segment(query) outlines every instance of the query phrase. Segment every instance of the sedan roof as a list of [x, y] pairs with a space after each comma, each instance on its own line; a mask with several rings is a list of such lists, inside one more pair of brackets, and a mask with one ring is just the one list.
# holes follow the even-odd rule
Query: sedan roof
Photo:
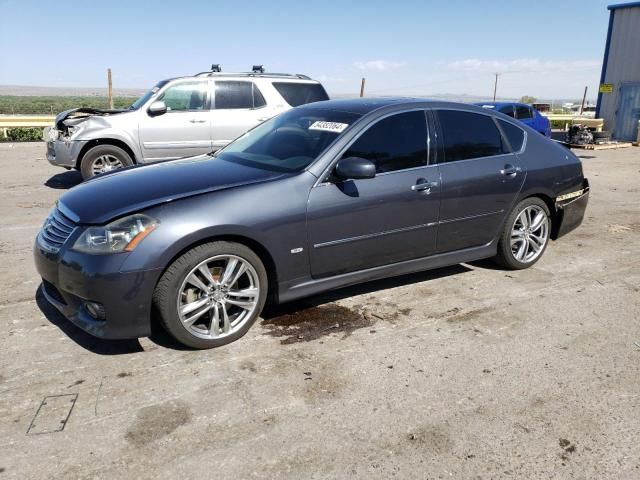
[[471, 109], [478, 108], [474, 105], [455, 102], [449, 102], [422, 98], [400, 97], [376, 97], [370, 98], [337, 99], [318, 102], [307, 104], [297, 108], [332, 110], [347, 112], [363, 115], [387, 107], [407, 105], [418, 107], [453, 107], [457, 108], [464, 107]]

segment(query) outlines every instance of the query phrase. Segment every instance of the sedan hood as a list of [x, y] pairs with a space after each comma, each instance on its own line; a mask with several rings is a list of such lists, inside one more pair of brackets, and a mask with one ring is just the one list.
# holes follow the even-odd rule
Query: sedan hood
[[83, 224], [103, 224], [115, 218], [163, 203], [210, 192], [266, 181], [285, 176], [280, 172], [275, 172], [242, 165], [205, 155], [185, 159], [126, 169], [109, 174], [97, 177], [75, 187], [61, 197], [60, 201], [66, 209], [74, 213], [79, 218], [73, 219]]

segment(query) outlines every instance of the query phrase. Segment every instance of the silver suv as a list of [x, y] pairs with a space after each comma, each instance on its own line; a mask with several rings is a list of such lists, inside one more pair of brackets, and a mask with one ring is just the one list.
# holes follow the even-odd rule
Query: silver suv
[[135, 164], [167, 160], [209, 152], [219, 149], [254, 126], [282, 112], [299, 105], [328, 99], [328, 95], [321, 84], [304, 75], [265, 73], [261, 66], [255, 66], [252, 73], [222, 73], [215, 64], [211, 70], [192, 76], [163, 80], [137, 100], [126, 110], [105, 110], [82, 108], [62, 112], [56, 117], [55, 125], [44, 132], [47, 145], [47, 158], [51, 164], [80, 170], [84, 179], [116, 169]]

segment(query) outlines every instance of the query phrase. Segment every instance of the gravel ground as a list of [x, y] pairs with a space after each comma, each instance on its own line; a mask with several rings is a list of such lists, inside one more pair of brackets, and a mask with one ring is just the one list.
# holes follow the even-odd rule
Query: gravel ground
[[40, 295], [31, 250], [35, 234], [55, 199], [78, 181], [78, 174], [51, 167], [44, 158], [44, 144], [0, 144], [0, 279], [0, 478], [280, 478], [303, 479], [352, 478], [533, 478], [620, 479], [640, 478], [640, 148], [580, 153], [593, 190], [585, 222], [578, 230], [552, 244], [541, 261], [528, 271], [506, 272], [485, 261], [366, 284], [274, 309], [241, 340], [227, 347], [201, 352], [180, 349], [165, 337], [111, 343], [91, 338], [68, 323]]

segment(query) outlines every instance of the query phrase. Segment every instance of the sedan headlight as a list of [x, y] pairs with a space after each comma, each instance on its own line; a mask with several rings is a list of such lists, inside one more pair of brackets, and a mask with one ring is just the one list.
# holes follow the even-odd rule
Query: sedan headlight
[[158, 226], [159, 221], [146, 215], [139, 214], [135, 214], [115, 221], [105, 226], [91, 227], [87, 228], [76, 241], [73, 246], [73, 250], [86, 253], [101, 254], [116, 253], [134, 250], [141, 241]]

